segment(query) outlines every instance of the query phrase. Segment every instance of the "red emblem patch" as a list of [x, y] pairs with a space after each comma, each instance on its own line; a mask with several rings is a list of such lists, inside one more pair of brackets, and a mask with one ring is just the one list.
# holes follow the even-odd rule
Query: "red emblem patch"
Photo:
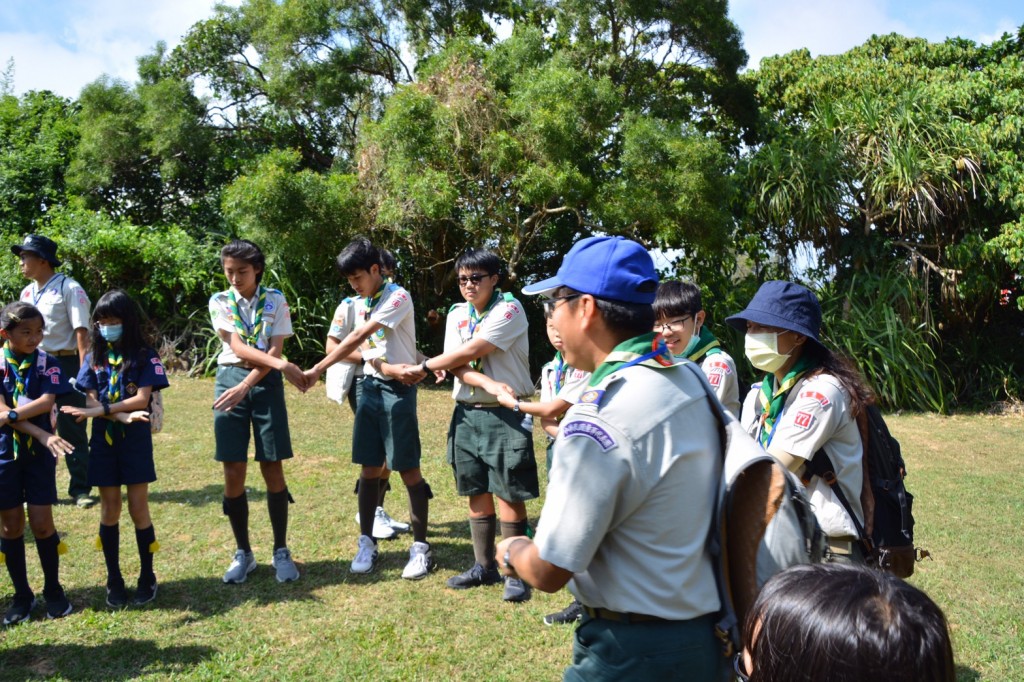
[[711, 386], [717, 387], [721, 384], [722, 378], [722, 372], [713, 372], [707, 377], [709, 382]]
[[815, 419], [811, 413], [804, 411], [798, 411], [794, 418], [794, 424], [798, 427], [805, 429], [809, 429]]
[[722, 370], [726, 374], [730, 374], [732, 371], [730, 367], [727, 363], [719, 361], [713, 361], [708, 364], [709, 370]]
[[824, 407], [829, 405], [830, 401], [826, 395], [816, 391], [808, 390], [800, 393], [798, 398], [810, 398], [814, 400]]
[[53, 384], [59, 384], [60, 382], [60, 378], [59, 374], [55, 374], [50, 376], [51, 382]]

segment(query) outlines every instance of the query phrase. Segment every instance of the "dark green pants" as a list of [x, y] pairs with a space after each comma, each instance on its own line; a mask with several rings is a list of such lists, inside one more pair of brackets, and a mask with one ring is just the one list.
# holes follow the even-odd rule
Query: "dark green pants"
[[[65, 457], [70, 477], [68, 492], [71, 498], [89, 494], [91, 490], [87, 480], [89, 455], [87, 429], [87, 421], [76, 422], [75, 417], [61, 413], [60, 408], [65, 405], [85, 407], [86, 403], [85, 396], [74, 390], [56, 398], [58, 414], [57, 421], [57, 435], [66, 440], [74, 447], [74, 451]], [[77, 354], [56, 357], [65, 379], [73, 379], [77, 377], [80, 367], [79, 358]]]

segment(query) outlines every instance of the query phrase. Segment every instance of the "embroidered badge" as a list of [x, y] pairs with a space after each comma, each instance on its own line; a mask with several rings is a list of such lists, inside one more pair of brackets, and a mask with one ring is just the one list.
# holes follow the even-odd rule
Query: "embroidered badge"
[[598, 444], [605, 453], [616, 445], [615, 441], [603, 428], [596, 424], [584, 421], [574, 421], [562, 426], [561, 437], [565, 438], [582, 437], [586, 437]]
[[823, 407], [827, 406], [831, 403], [827, 396], [819, 392], [810, 390], [806, 390], [801, 392], [798, 397], [799, 399], [806, 398], [811, 398]]
[[722, 379], [722, 372], [719, 371], [715, 371], [708, 375], [708, 381], [712, 386], [716, 387], [720, 386]]
[[158, 364], [154, 367], [154, 371], [156, 375], [161, 375], [161, 376], [165, 374], [165, 371], [163, 366]]
[[267, 300], [264, 305], [264, 313], [268, 313], [274, 310], [275, 308], [274, 304], [269, 300]]
[[798, 427], [806, 430], [810, 428], [814, 421], [814, 417], [811, 413], [804, 411], [798, 411], [794, 418], [794, 424]]
[[708, 367], [709, 371], [720, 370], [726, 374], [731, 374], [732, 370], [730, 366], [726, 363], [721, 361], [712, 361], [708, 363]]
[[128, 383], [125, 388], [126, 394], [132, 396], [136, 395], [138, 391], [138, 386], [134, 383]]
[[588, 390], [581, 395], [579, 401], [581, 403], [590, 403], [599, 404], [605, 392], [604, 390]]

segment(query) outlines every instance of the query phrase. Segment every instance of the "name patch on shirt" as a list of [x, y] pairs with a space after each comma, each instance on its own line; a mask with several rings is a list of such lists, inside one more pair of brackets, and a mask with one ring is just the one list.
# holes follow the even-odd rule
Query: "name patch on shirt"
[[817, 391], [807, 390], [799, 394], [798, 398], [811, 398], [823, 407], [830, 405], [830, 401], [827, 396]]
[[584, 421], [574, 421], [563, 425], [561, 433], [562, 438], [583, 437], [588, 438], [596, 443], [601, 447], [602, 451], [607, 451], [616, 446], [614, 439], [603, 428], [596, 424]]

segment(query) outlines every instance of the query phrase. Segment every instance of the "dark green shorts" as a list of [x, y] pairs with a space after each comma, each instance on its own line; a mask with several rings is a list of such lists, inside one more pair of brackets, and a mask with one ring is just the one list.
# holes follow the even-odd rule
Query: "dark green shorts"
[[467, 496], [491, 493], [508, 502], [520, 502], [539, 497], [538, 475], [533, 446], [532, 429], [523, 428], [524, 415], [503, 407], [483, 408], [457, 403], [450, 426], [447, 444], [447, 459], [453, 469], [458, 495]]
[[384, 381], [367, 375], [362, 381], [358, 399], [353, 432], [352, 461], [356, 464], [375, 467], [386, 464], [391, 471], [405, 471], [420, 467], [421, 449], [417, 416], [417, 390], [415, 386], [407, 386], [397, 381]]
[[[259, 462], [270, 462], [288, 459], [293, 456], [284, 397], [283, 379], [280, 372], [272, 370], [262, 381], [251, 389], [246, 397], [229, 412], [214, 410], [214, 427], [216, 447], [215, 460], [222, 462], [247, 462], [250, 428], [255, 440], [255, 459]], [[220, 366], [217, 372], [215, 386], [215, 399], [228, 389], [238, 384], [247, 377], [251, 370], [239, 367]]]

